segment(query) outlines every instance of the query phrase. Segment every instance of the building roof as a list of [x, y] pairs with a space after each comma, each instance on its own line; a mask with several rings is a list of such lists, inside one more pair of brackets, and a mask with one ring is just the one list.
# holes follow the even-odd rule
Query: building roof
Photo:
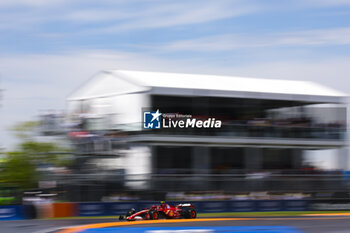
[[314, 102], [343, 102], [347, 94], [341, 92], [312, 82], [304, 81], [298, 81], [254, 78], [230, 76], [208, 75], [173, 73], [136, 71], [124, 70], [113, 70], [111, 71], [99, 73], [95, 78], [91, 80], [71, 95], [68, 99], [72, 100], [76, 99], [93, 98], [92, 96], [120, 94], [134, 92], [147, 91], [154, 94], [181, 95], [198, 96], [213, 96], [224, 97], [253, 98], [299, 100]]

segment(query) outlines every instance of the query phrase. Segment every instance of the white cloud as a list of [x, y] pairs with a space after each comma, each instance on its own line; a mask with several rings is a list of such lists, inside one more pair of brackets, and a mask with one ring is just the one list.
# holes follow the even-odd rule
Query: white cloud
[[[116, 33], [124, 31], [142, 29], [163, 28], [204, 23], [217, 20], [235, 17], [242, 15], [251, 13], [256, 11], [258, 7], [255, 5], [246, 4], [241, 1], [213, 0], [201, 1], [196, 0], [192, 1], [161, 1], [153, 5], [148, 5], [141, 9], [133, 9], [127, 14], [123, 13], [114, 15], [114, 18], [123, 17], [129, 19], [126, 21], [123, 20], [115, 22], [110, 25], [97, 28], [88, 29], [83, 32], [90, 33], [94, 34], [99, 33]], [[74, 18], [81, 21], [88, 20], [93, 20], [97, 21], [102, 20], [107, 20], [113, 18], [113, 11], [102, 10], [95, 12], [95, 16], [89, 17], [90, 12], [75, 12]]]
[[[68, 22], [79, 25], [81, 24], [85, 25], [89, 23], [89, 29], [78, 28], [79, 30], [94, 33], [115, 33], [121, 31], [155, 28], [162, 28], [203, 23], [240, 16], [257, 12], [263, 12], [268, 13], [294, 10], [304, 8], [338, 6], [349, 5], [350, 0], [306, 0], [291, 2], [282, 1], [274, 4], [268, 4], [255, 0], [179, 0], [175, 1], [171, 0], [102, 0], [98, 1], [88, 0], [15, 0], [1, 0], [0, 3], [0, 22], [4, 22], [0, 25], [0, 30], [14, 30], [33, 29], [45, 23], [60, 23], [64, 24]], [[96, 23], [99, 25], [93, 25], [90, 23]]]
[[344, 28], [335, 28], [329, 29], [311, 30], [290, 32], [253, 35], [249, 34], [240, 34], [218, 35], [194, 39], [177, 41], [168, 43], [161, 46], [156, 46], [151, 49], [158, 49], [158, 51], [203, 51], [201, 52], [210, 51], [225, 51], [246, 48], [266, 47], [289, 46], [317, 46], [340, 45], [345, 45], [350, 44], [350, 27], [346, 27]]
[[346, 27], [342, 28], [334, 28], [328, 29], [312, 30], [288, 33], [284, 33], [278, 38], [276, 42], [281, 45], [341, 45], [350, 44], [350, 27]]
[[47, 1], [39, 0], [21, 0], [16, 4], [12, 1], [5, 0], [5, 2], [0, 3], [0, 9], [4, 9], [0, 15], [0, 30], [11, 30], [13, 31], [30, 30], [38, 32], [37, 27], [46, 24], [54, 23], [55, 25], [60, 24], [64, 26], [68, 23], [76, 26], [79, 33], [85, 32], [94, 34], [107, 33], [116, 33], [131, 30], [155, 28], [162, 28], [196, 24], [234, 17], [254, 12], [259, 8], [256, 4], [251, 4], [241, 0], [209, 0], [171, 1], [167, 0], [133, 1], [121, 0], [123, 1], [99, 1], [98, 4], [91, 1], [84, 1], [80, 0], [76, 1], [60, 0]]
[[70, 1], [68, 0], [1, 0], [0, 3], [0, 7], [50, 7], [55, 6], [55, 7], [66, 4]]
[[130, 18], [135, 17], [135, 12], [130, 12], [122, 11], [121, 9], [117, 8], [115, 9], [92, 9], [78, 10], [71, 12], [67, 13], [64, 17], [65, 20], [70, 21], [83, 23], [100, 22], [114, 20], [118, 20]]
[[323, 7], [334, 6], [343, 6], [350, 5], [350, 0], [303, 0], [303, 2], [307, 5], [319, 6]]

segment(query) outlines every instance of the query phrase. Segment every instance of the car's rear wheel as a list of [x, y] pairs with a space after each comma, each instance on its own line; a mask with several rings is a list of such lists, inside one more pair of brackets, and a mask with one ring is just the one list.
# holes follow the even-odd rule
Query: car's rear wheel
[[154, 220], [158, 220], [159, 216], [159, 215], [158, 211], [151, 211], [149, 212], [150, 216], [150, 219]]

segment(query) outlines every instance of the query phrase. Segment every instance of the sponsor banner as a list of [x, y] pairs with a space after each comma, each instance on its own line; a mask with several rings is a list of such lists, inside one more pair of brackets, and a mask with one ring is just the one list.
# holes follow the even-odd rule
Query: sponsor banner
[[96, 203], [93, 202], [89, 203], [79, 203], [78, 208], [78, 209], [79, 216], [107, 216], [108, 214], [107, 209], [106, 207], [107, 203], [95, 202]]
[[[240, 201], [198, 201], [166, 202], [169, 204], [174, 205], [182, 203], [192, 203], [198, 213], [236, 212], [272, 211], [295, 211], [318, 210], [350, 210], [350, 202], [346, 203], [316, 202], [312, 203], [307, 200], [244, 200]], [[132, 208], [134, 208], [138, 211], [146, 208], [150, 208], [153, 205], [159, 205], [159, 202], [113, 202], [109, 203], [97, 202], [91, 202], [74, 204], [76, 203], [52, 204], [54, 207], [54, 217], [73, 216], [102, 216], [123, 215]], [[10, 206], [0, 206], [0, 220], [32, 219], [30, 218], [41, 217], [36, 214], [37, 210], [34, 206], [25, 206], [14, 205]]]
[[268, 212], [273, 211], [283, 211], [283, 201], [277, 200], [259, 200], [254, 202], [256, 202], [256, 210], [259, 211], [264, 211]]
[[201, 202], [195, 202], [193, 203], [196, 207], [197, 212], [203, 213], [207, 213], [224, 212], [230, 212], [231, 210], [229, 201], [203, 201]]
[[283, 201], [283, 210], [288, 211], [305, 211], [310, 210], [310, 201], [308, 200], [287, 200]]
[[53, 217], [67, 217], [76, 216], [77, 212], [76, 207], [77, 209], [77, 204], [75, 203], [53, 203]]
[[350, 210], [350, 202], [346, 201], [340, 202], [341, 201], [336, 201], [328, 200], [330, 201], [325, 201], [313, 202], [311, 205], [311, 209], [314, 210], [320, 210], [324, 211], [335, 210]]
[[188, 129], [199, 128], [197, 129], [206, 128], [222, 128], [222, 121], [213, 117], [208, 116], [203, 118], [203, 116], [193, 116], [189, 114], [173, 113], [163, 113], [158, 109], [155, 111], [143, 111], [143, 115], [142, 117], [143, 121], [142, 123], [143, 129], [164, 129], [177, 128]]
[[230, 212], [252, 212], [257, 211], [256, 208], [256, 203], [255, 201], [247, 200], [245, 201], [231, 201], [230, 204]]
[[23, 219], [22, 216], [22, 206], [16, 205], [11, 205], [7, 206], [0, 206], [0, 220], [18, 220]]
[[[22, 205], [21, 208], [21, 216], [25, 219], [34, 219], [39, 217], [38, 215], [38, 211], [36, 206], [32, 204], [28, 204], [30, 205]], [[76, 217], [76, 212], [75, 215]]]

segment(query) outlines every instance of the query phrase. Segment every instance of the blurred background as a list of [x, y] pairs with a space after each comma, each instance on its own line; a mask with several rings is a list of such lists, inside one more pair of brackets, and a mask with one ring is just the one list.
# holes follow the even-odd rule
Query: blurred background
[[[58, 203], [171, 201], [307, 200], [314, 204], [332, 204], [323, 208], [349, 208], [350, 171], [347, 130], [347, 95], [350, 91], [348, 75], [350, 64], [349, 56], [350, 30], [348, 23], [350, 6], [349, 1], [238, 1], [219, 0], [213, 1], [107, 1], [24, 0], [15, 2], [5, 0], [0, 2], [0, 73], [1, 105], [0, 206], [36, 205]], [[222, 127], [217, 129], [186, 129], [176, 128], [147, 130], [143, 129], [142, 111], [159, 109], [162, 113], [189, 114], [198, 119], [213, 117], [222, 121]], [[300, 209], [308, 209], [304, 201]]]

